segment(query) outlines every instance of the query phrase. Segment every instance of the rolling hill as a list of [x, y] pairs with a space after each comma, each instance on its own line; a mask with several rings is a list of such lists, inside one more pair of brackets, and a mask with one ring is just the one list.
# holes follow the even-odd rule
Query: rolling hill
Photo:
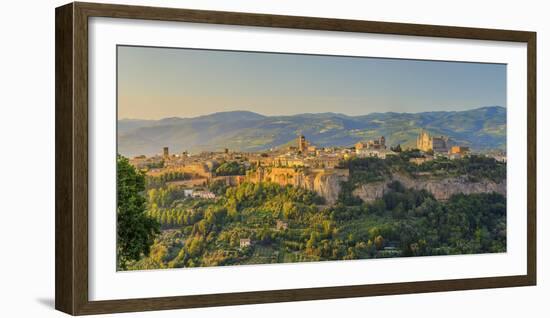
[[287, 145], [295, 139], [298, 134], [304, 134], [309, 141], [318, 146], [350, 146], [359, 141], [375, 138], [384, 134], [389, 145], [414, 146], [418, 134], [424, 127], [430, 134], [448, 136], [452, 143], [469, 146], [475, 150], [506, 149], [506, 109], [499, 106], [490, 106], [465, 111], [408, 113], [373, 113], [361, 116], [351, 116], [335, 113], [300, 114], [289, 116], [266, 116], [246, 111], [223, 112], [192, 118], [181, 118], [175, 117], [158, 120], [146, 120], [122, 119], [118, 121], [118, 152], [124, 156], [149, 155], [160, 153], [163, 146], [169, 146], [172, 153], [186, 150], [193, 153], [201, 151], [219, 151], [224, 148], [242, 151], [259, 151]]

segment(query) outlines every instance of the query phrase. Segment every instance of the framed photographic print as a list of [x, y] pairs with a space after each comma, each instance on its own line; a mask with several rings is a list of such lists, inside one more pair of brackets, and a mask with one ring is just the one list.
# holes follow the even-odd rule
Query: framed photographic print
[[82, 3], [71, 3], [56, 9], [56, 309], [75, 315], [415, 293], [536, 285], [536, 33], [532, 32], [320, 18]]

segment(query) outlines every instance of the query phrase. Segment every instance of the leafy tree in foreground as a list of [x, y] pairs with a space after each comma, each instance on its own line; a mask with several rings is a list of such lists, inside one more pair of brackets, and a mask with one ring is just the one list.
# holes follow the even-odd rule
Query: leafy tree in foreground
[[117, 270], [126, 270], [128, 261], [138, 261], [143, 255], [148, 256], [155, 237], [160, 231], [158, 222], [146, 215], [146, 198], [144, 197], [145, 181], [143, 174], [136, 170], [129, 162], [127, 158], [119, 155], [117, 158]]

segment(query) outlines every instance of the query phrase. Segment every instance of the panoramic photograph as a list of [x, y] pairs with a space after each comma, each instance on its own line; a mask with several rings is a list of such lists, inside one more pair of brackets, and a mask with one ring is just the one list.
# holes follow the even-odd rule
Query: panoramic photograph
[[117, 271], [328, 261], [340, 261], [423, 256], [427, 257], [506, 252], [506, 113], [506, 65], [502, 64], [319, 55], [130, 46], [117, 46]]

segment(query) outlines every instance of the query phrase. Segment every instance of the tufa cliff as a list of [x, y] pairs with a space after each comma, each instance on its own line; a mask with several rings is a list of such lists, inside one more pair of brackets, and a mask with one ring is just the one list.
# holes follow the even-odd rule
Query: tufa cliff
[[349, 169], [320, 169], [298, 168], [290, 168], [260, 167], [255, 171], [249, 172], [246, 177], [247, 181], [256, 183], [259, 182], [273, 182], [282, 185], [290, 185], [307, 189], [314, 192], [323, 197], [328, 205], [333, 205], [336, 201], [341, 188], [341, 182], [347, 181], [349, 176]]
[[[478, 182], [473, 182], [469, 181], [464, 177], [458, 177], [438, 179], [432, 178], [422, 178], [414, 179], [408, 176], [401, 174], [394, 174], [390, 179], [383, 181], [364, 184], [357, 187], [353, 192], [353, 194], [366, 202], [381, 198], [387, 190], [387, 184], [392, 181], [398, 181], [403, 184], [406, 188], [412, 188], [416, 190], [426, 190], [432, 193], [437, 200], [446, 200], [454, 194], [461, 193], [466, 194], [496, 192], [506, 196], [506, 180], [498, 183], [490, 180], [482, 180]], [[256, 171], [249, 172], [246, 177], [246, 181], [255, 183], [262, 182], [273, 182], [282, 185], [290, 185], [307, 189], [315, 192], [326, 200], [326, 204], [331, 205], [336, 203], [341, 187], [341, 183], [348, 180], [349, 176], [349, 169], [324, 169], [259, 167]]]
[[437, 200], [448, 200], [452, 195], [460, 193], [466, 194], [496, 192], [506, 196], [506, 180], [498, 183], [490, 180], [482, 180], [478, 182], [467, 181], [465, 177], [459, 177], [439, 179], [414, 179], [401, 174], [394, 174], [390, 180], [364, 184], [354, 190], [353, 194], [357, 196], [366, 202], [372, 201], [383, 196], [387, 189], [387, 185], [390, 181], [395, 180], [400, 182], [407, 188], [412, 188], [416, 190], [426, 190], [432, 193]]

